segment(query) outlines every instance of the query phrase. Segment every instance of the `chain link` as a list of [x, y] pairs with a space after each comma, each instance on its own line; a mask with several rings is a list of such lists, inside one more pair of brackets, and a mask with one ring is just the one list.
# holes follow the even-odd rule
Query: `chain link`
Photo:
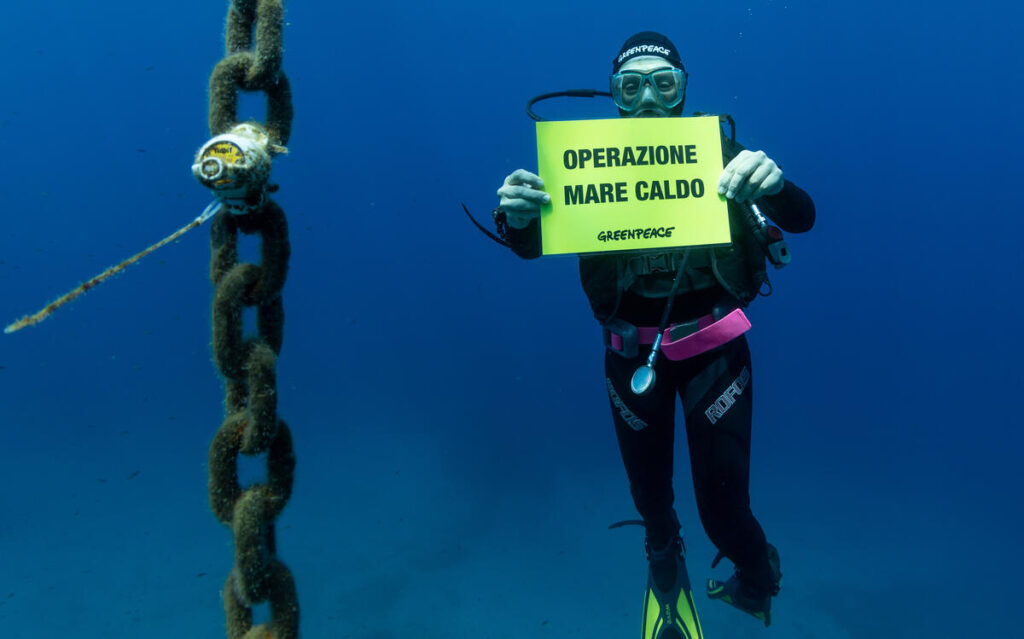
[[[275, 521], [291, 496], [295, 461], [290, 428], [277, 415], [276, 359], [282, 347], [284, 314], [281, 292], [286, 279], [290, 250], [285, 212], [270, 198], [265, 198], [261, 209], [239, 216], [226, 209], [217, 214], [212, 223], [210, 277], [215, 289], [212, 310], [212, 335], [214, 360], [225, 381], [225, 419], [214, 437], [209, 454], [209, 500], [215, 516], [233, 530], [235, 546], [234, 566], [222, 591], [229, 639], [297, 639], [299, 610], [294, 580], [288, 567], [276, 557]], [[289, 139], [293, 114], [289, 84], [281, 68], [282, 52], [283, 8], [282, 0], [233, 0], [228, 11], [225, 54], [210, 76], [209, 124], [212, 136], [221, 134], [236, 126], [238, 91], [263, 91], [267, 97], [267, 121], [264, 126], [273, 145], [285, 145]], [[242, 488], [238, 474], [239, 455], [266, 455], [267, 482]], [[261, 264], [238, 263], [238, 233], [261, 237]], [[245, 307], [256, 307], [256, 336], [244, 336], [242, 314]], [[253, 627], [253, 606], [268, 602], [271, 616], [268, 623]]]
[[210, 93], [209, 124], [212, 136], [224, 133], [236, 124], [238, 91], [264, 91], [267, 97], [267, 117], [266, 128], [274, 144], [284, 145], [288, 142], [293, 117], [290, 84], [280, 67], [283, 54], [282, 36], [283, 26], [283, 5], [281, 0], [233, 0], [228, 12], [225, 40], [225, 57], [216, 66], [210, 77]]

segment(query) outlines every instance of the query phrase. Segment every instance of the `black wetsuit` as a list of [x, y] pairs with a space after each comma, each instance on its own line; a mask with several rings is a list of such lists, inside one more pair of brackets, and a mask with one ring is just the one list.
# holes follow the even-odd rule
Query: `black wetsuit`
[[[630, 391], [630, 378], [651, 351], [643, 346], [636, 357], [629, 359], [607, 349], [605, 359], [605, 374], [616, 432], [636, 508], [644, 519], [651, 548], [664, 548], [677, 534], [678, 524], [673, 507], [672, 482], [675, 396], [682, 398], [696, 501], [704, 529], [715, 546], [738, 567], [747, 586], [754, 592], [769, 593], [774, 585], [768, 559], [765, 535], [751, 511], [749, 501], [749, 472], [752, 410], [752, 371], [747, 340], [742, 336], [722, 346], [687, 360], [670, 361], [662, 354], [655, 367], [657, 382], [649, 395], [637, 396]], [[610, 313], [637, 326], [658, 326], [666, 298], [645, 298], [628, 291], [603, 295], [602, 290], [618, 284], [613, 275], [600, 280], [602, 266], [587, 263], [595, 258], [581, 258], [581, 275], [596, 316], [603, 321]], [[760, 209], [785, 232], [805, 232], [813, 226], [816, 212], [809, 195], [787, 180], [781, 193], [759, 199]], [[715, 305], [730, 297], [720, 285], [677, 295], [669, 321], [685, 322], [709, 314]], [[539, 224], [536, 220], [523, 229], [503, 228], [515, 254], [526, 259], [540, 256]], [[745, 306], [749, 300], [734, 300], [734, 306]], [[730, 215], [735, 239], [737, 231], [735, 221]], [[616, 300], [617, 308], [611, 310], [609, 300]], [[604, 283], [595, 287], [595, 277]]]

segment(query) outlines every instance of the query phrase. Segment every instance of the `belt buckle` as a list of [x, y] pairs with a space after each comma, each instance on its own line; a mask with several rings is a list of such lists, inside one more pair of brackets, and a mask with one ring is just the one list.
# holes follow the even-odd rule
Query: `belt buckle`
[[[607, 349], [625, 358], [630, 359], [637, 357], [639, 350], [639, 333], [636, 326], [619, 318], [615, 318], [602, 324], [602, 335], [604, 344]], [[618, 335], [622, 341], [622, 349], [618, 350], [612, 347], [611, 342], [611, 334]]]
[[668, 272], [671, 270], [670, 265], [670, 260], [668, 254], [659, 254], [653, 255], [647, 257], [650, 272]]
[[695, 319], [690, 321], [671, 325], [668, 330], [669, 338], [669, 342], [674, 342], [684, 338], [695, 333], [699, 330], [699, 319]]

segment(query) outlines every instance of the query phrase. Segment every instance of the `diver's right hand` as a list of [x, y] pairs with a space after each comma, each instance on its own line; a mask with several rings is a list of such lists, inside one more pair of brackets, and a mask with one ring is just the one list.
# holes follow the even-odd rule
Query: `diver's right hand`
[[543, 191], [543, 182], [538, 176], [523, 169], [518, 169], [506, 177], [503, 186], [497, 190], [497, 194], [500, 198], [499, 208], [505, 212], [507, 223], [514, 228], [524, 228], [534, 219], [538, 218], [540, 213], [540, 205], [550, 203], [550, 196]]

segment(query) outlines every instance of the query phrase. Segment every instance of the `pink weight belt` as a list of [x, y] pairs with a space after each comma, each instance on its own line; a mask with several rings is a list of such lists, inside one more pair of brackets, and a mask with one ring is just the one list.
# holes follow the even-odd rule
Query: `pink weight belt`
[[[742, 309], [735, 309], [716, 322], [711, 314], [688, 322], [670, 325], [664, 332], [660, 350], [669, 360], [678, 361], [693, 357], [725, 344], [743, 334], [752, 327]], [[637, 327], [639, 344], [653, 344], [658, 333], [658, 327]], [[609, 343], [612, 349], [619, 352], [623, 351], [624, 342], [621, 335], [611, 332]]]

